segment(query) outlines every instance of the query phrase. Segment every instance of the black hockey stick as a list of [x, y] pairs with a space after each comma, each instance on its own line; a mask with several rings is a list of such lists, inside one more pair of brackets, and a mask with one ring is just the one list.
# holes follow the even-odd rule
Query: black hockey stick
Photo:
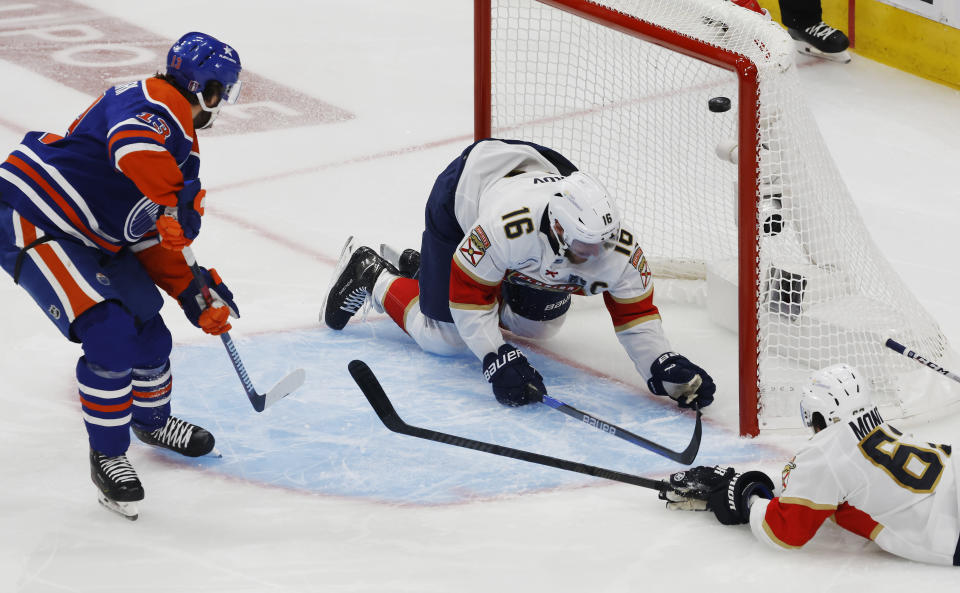
[[599, 430], [613, 435], [669, 459], [688, 465], [692, 464], [697, 455], [701, 441], [702, 433], [702, 413], [697, 406], [696, 411], [695, 429], [691, 440], [686, 448], [680, 452], [672, 450], [617, 426], [604, 421], [547, 395], [543, 395], [543, 403], [548, 406]]
[[[258, 393], [255, 389], [236, 348], [228, 332], [223, 332], [220, 336], [236, 372], [255, 411], [261, 412], [269, 406], [288, 395], [302, 385], [305, 379], [305, 369], [296, 369], [280, 381], [269, 391], [264, 394]], [[182, 252], [184, 258], [191, 269], [194, 278], [208, 307], [212, 306], [213, 300], [210, 290], [202, 274], [190, 247], [183, 247]]]
[[914, 360], [923, 366], [927, 367], [940, 374], [950, 378], [955, 381], [960, 382], [960, 376], [950, 371], [930, 360], [922, 356], [915, 351], [891, 339], [886, 339], [885, 346], [897, 352], [906, 357]]
[[672, 490], [667, 482], [633, 475], [572, 461], [489, 443], [409, 425], [401, 419], [376, 377], [363, 360], [353, 360], [348, 365], [349, 372], [385, 426], [391, 431], [415, 437], [556, 468], [588, 475], [626, 483], [663, 492]]

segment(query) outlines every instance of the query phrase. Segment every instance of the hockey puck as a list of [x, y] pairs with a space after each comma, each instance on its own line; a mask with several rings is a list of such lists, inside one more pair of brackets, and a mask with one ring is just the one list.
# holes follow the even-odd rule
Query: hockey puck
[[731, 102], [729, 98], [721, 96], [710, 98], [708, 102], [708, 107], [711, 112], [725, 112], [731, 110]]

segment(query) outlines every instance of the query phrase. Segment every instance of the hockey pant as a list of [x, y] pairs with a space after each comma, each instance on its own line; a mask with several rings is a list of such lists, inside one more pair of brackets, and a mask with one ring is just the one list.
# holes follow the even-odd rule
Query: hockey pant
[[16, 283], [25, 289], [50, 320], [67, 339], [81, 343], [83, 351], [76, 368], [82, 411], [91, 447], [105, 455], [112, 456], [125, 453], [130, 443], [129, 425], [132, 420], [148, 430], [162, 426], [168, 417], [171, 384], [169, 359], [172, 343], [170, 334], [159, 314], [163, 299], [153, 282], [134, 255], [126, 250], [112, 256], [59, 233], [49, 233], [35, 226], [7, 205], [0, 202], [0, 264]]

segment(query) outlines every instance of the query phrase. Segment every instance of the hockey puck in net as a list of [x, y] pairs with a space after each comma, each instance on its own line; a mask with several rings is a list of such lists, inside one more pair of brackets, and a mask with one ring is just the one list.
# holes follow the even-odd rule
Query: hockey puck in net
[[711, 112], [725, 112], [731, 110], [731, 102], [729, 98], [721, 96], [710, 98], [708, 102], [708, 107]]

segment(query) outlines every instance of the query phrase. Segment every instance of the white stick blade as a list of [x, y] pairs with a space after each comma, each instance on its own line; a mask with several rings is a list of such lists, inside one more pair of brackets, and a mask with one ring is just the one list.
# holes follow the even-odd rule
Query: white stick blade
[[265, 394], [265, 400], [264, 409], [288, 395], [303, 385], [305, 381], [305, 369], [297, 369], [291, 373], [279, 382], [269, 391]]

